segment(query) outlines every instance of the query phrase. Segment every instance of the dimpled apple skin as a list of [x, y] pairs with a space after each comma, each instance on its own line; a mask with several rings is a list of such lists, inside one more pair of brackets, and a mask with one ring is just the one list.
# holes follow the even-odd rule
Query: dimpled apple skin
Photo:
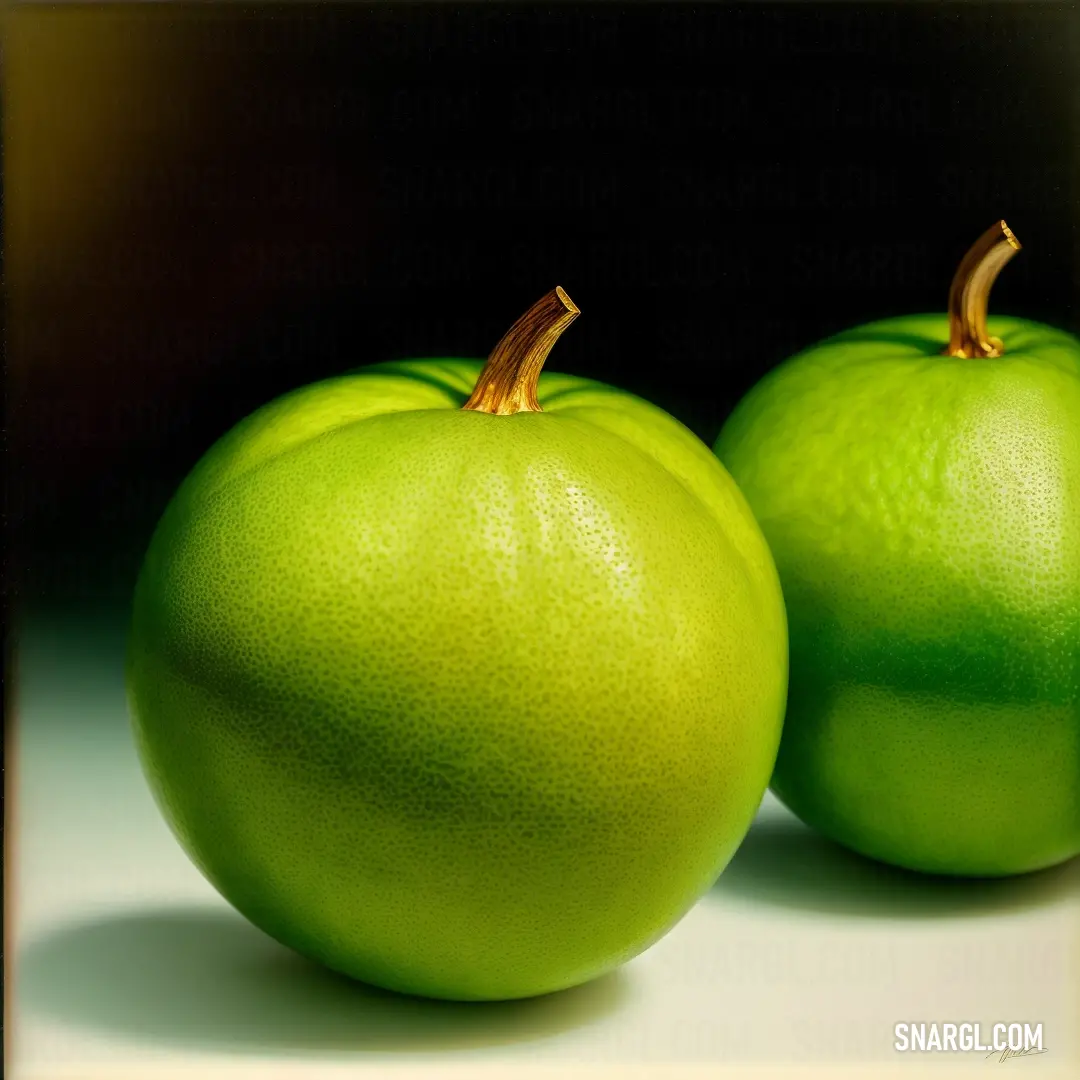
[[754, 388], [727, 422], [715, 447], [750, 503], [776, 557], [789, 615], [791, 668], [788, 710], [772, 788], [802, 820], [857, 851], [910, 869], [961, 875], [1006, 875], [1054, 865], [1080, 852], [1080, 340], [1057, 329], [1013, 317], [990, 318], [989, 330], [1008, 344], [1005, 356], [964, 359], [938, 355], [950, 332], [944, 316], [889, 319], [845, 332], [788, 360]]
[[646, 948], [677, 921], [720, 873], [747, 831], [768, 782], [780, 736], [787, 670], [786, 625], [778, 578], [764, 539], [734, 484], [706, 446], [663, 411], [602, 384], [557, 374], [540, 376], [540, 411], [501, 416], [461, 410], [482, 364], [449, 359], [380, 365], [296, 391], [255, 413], [214, 446], [177, 493], [153, 538], [136, 591], [128, 681], [138, 747], [159, 806], [198, 867], [238, 910], [275, 938], [343, 973], [399, 991], [456, 999], [515, 998], [553, 991], [599, 976]]

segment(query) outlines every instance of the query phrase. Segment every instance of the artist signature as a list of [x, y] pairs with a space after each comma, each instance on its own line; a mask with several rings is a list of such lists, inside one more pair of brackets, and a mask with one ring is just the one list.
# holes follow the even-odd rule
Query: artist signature
[[1030, 1047], [1030, 1048], [1019, 1050], [1013, 1050], [1006, 1048], [1000, 1051], [993, 1051], [986, 1055], [987, 1059], [995, 1058], [1001, 1063], [1012, 1058], [1042, 1054], [1047, 1052], [1046, 1048]]

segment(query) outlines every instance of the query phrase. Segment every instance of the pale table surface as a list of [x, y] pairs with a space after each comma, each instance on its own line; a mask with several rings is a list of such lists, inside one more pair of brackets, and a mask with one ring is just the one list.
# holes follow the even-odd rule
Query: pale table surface
[[15, 672], [17, 736], [9, 761], [8, 940], [15, 965], [7, 1021], [9, 1075], [18, 1080], [105, 1077], [296, 1077], [396, 1075], [478, 1075], [558, 1063], [561, 1075], [594, 1074], [601, 1065], [646, 1066], [645, 1075], [716, 1075], [726, 1063], [759, 1076], [798, 1063], [861, 1076], [883, 1070], [922, 1076], [929, 1066], [990, 1068], [984, 1054], [897, 1054], [892, 1029], [898, 1021], [1042, 1022], [1047, 1053], [1000, 1064], [1015, 1074], [1080, 1076], [1080, 860], [1037, 875], [997, 882], [947, 882], [890, 871], [819, 840], [767, 795], [747, 841], [715, 886], [668, 936], [619, 972], [581, 988], [533, 1001], [484, 1005], [426, 1002], [375, 991], [325, 972], [274, 943], [235, 914], [191, 865], [160, 818], [143, 780], [129, 734], [123, 684], [123, 622], [115, 613], [41, 616], [22, 625]]

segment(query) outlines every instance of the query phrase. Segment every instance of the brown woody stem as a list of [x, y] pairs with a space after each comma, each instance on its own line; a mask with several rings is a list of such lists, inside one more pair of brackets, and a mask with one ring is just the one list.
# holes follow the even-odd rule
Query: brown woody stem
[[985, 232], [966, 253], [954, 275], [949, 296], [950, 342], [942, 354], [955, 357], [998, 357], [1006, 351], [1001, 340], [988, 334], [986, 323], [989, 293], [998, 273], [1022, 246], [1004, 221], [1000, 220]]
[[581, 312], [561, 287], [557, 287], [533, 305], [513, 325], [494, 348], [480, 374], [472, 395], [463, 407], [465, 410], [482, 411], [497, 415], [510, 415], [522, 411], [542, 412], [536, 396], [539, 375], [550, 350], [563, 332]]

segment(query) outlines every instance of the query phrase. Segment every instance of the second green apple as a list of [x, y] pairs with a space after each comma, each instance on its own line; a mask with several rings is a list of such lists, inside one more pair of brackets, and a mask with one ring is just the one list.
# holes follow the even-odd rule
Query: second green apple
[[989, 286], [1020, 243], [1001, 221], [968, 252], [953, 282], [948, 312], [888, 319], [844, 332], [801, 353], [774, 370], [739, 404], [714, 447], [751, 505], [776, 558], [790, 621], [789, 705], [772, 787], [805, 822], [856, 851], [906, 868], [955, 875], [1008, 875], [1057, 864], [1080, 852], [1080, 340], [1050, 326], [1010, 316], [987, 320]]

